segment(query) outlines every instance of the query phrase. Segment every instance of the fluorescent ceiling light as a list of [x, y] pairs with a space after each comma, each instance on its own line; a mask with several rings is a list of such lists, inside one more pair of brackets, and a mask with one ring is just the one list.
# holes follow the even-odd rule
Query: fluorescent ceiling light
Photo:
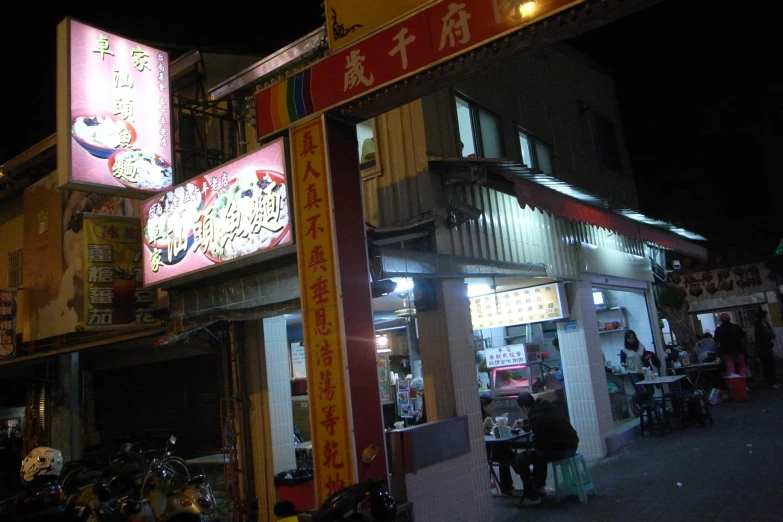
[[469, 284], [467, 287], [467, 293], [468, 297], [474, 297], [491, 293], [493, 292], [492, 288], [486, 284]]

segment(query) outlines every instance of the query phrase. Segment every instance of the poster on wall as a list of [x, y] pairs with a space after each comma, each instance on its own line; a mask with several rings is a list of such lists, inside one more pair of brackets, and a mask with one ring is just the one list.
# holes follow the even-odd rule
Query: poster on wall
[[61, 187], [140, 198], [171, 187], [173, 178], [172, 161], [171, 110], [169, 88], [169, 58], [166, 52], [85, 24], [67, 17], [58, 25], [57, 62], [57, 107], [58, 167]]
[[410, 396], [410, 380], [399, 378], [396, 382], [396, 401], [398, 408], [400, 418], [413, 418], [414, 412], [414, 406]]
[[58, 186], [58, 172], [55, 171], [25, 189], [23, 201], [25, 253], [26, 259], [46, 259], [45, 263], [28, 262], [23, 264], [23, 276], [25, 292], [24, 304], [26, 317], [23, 328], [23, 338], [25, 342], [45, 339], [75, 331], [84, 323], [84, 233], [83, 216], [92, 213], [115, 216], [138, 217], [140, 200], [78, 191], [60, 190]]
[[83, 218], [84, 238], [84, 308], [85, 312], [84, 330], [121, 329], [153, 326], [160, 322], [153, 315], [155, 290], [143, 288], [141, 252], [141, 224], [138, 218], [119, 217], [107, 215], [85, 214]]
[[0, 359], [12, 357], [16, 352], [16, 326], [15, 328], [17, 310], [16, 305], [16, 291], [12, 289], [4, 289], [0, 288]]
[[472, 324], [474, 330], [555, 320], [569, 317], [564, 287], [563, 283], [552, 283], [539, 286], [525, 288], [470, 298], [470, 305]]
[[305, 349], [303, 342], [295, 342], [290, 344], [291, 352], [291, 360], [293, 379], [305, 378], [307, 376], [306, 372]]
[[250, 153], [143, 202], [142, 208], [144, 283], [149, 286], [204, 270], [216, 271], [240, 260], [292, 243], [291, 222], [289, 210], [284, 141], [280, 138], [257, 151]]

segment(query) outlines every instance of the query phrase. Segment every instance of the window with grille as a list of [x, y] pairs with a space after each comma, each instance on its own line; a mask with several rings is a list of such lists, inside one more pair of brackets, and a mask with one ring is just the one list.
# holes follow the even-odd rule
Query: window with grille
[[12, 288], [15, 287], [20, 287], [22, 284], [23, 258], [23, 251], [21, 248], [8, 253], [8, 286]]

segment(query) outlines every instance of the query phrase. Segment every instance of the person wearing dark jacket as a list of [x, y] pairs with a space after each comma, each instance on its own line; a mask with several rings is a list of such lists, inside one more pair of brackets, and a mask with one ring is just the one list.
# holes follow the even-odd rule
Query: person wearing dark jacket
[[731, 322], [729, 314], [724, 312], [720, 314], [719, 318], [721, 323], [716, 329], [714, 337], [717, 352], [724, 361], [727, 376], [746, 375], [745, 348], [745, 334], [743, 329], [739, 326]]
[[529, 426], [521, 426], [526, 430], [532, 430], [533, 437], [532, 448], [518, 454], [515, 469], [522, 479], [524, 488], [522, 505], [535, 505], [541, 502], [540, 496], [546, 482], [548, 463], [570, 457], [576, 454], [579, 441], [578, 435], [566, 416], [555, 406], [549, 402], [542, 399], [535, 399], [529, 392], [521, 392], [517, 398], [517, 404], [529, 421]]
[[756, 321], [754, 327], [754, 345], [760, 362], [763, 375], [768, 385], [773, 388], [778, 388], [776, 381], [776, 366], [774, 352], [774, 344], [775, 335], [767, 319], [767, 311], [759, 309], [756, 315]]

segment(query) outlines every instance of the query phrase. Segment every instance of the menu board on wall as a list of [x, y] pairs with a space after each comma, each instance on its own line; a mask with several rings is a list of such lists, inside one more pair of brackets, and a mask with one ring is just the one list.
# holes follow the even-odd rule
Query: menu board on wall
[[291, 222], [288, 201], [288, 187], [285, 164], [284, 140], [280, 138], [257, 151], [250, 153], [143, 202], [142, 207], [144, 282], [146, 286], [153, 285], [202, 270], [219, 268], [270, 249], [292, 243]]
[[61, 186], [74, 189], [141, 198], [170, 187], [172, 183], [172, 135], [169, 87], [169, 58], [167, 52], [116, 35], [67, 18], [58, 25], [57, 72], [58, 85], [57, 102], [58, 167]]
[[154, 290], [143, 288], [142, 281], [141, 244], [141, 227], [139, 218], [132, 218], [93, 214], [83, 214], [84, 238], [84, 330], [113, 329], [122, 329], [136, 327], [148, 327], [160, 322], [153, 316]]
[[16, 336], [15, 329], [16, 307], [16, 294], [15, 290], [7, 289], [0, 289], [0, 359], [13, 356], [16, 352]]
[[544, 285], [497, 293], [479, 297], [470, 298], [470, 302], [472, 325], [474, 330], [540, 322], [561, 319], [569, 316], [563, 283], [552, 283]]

